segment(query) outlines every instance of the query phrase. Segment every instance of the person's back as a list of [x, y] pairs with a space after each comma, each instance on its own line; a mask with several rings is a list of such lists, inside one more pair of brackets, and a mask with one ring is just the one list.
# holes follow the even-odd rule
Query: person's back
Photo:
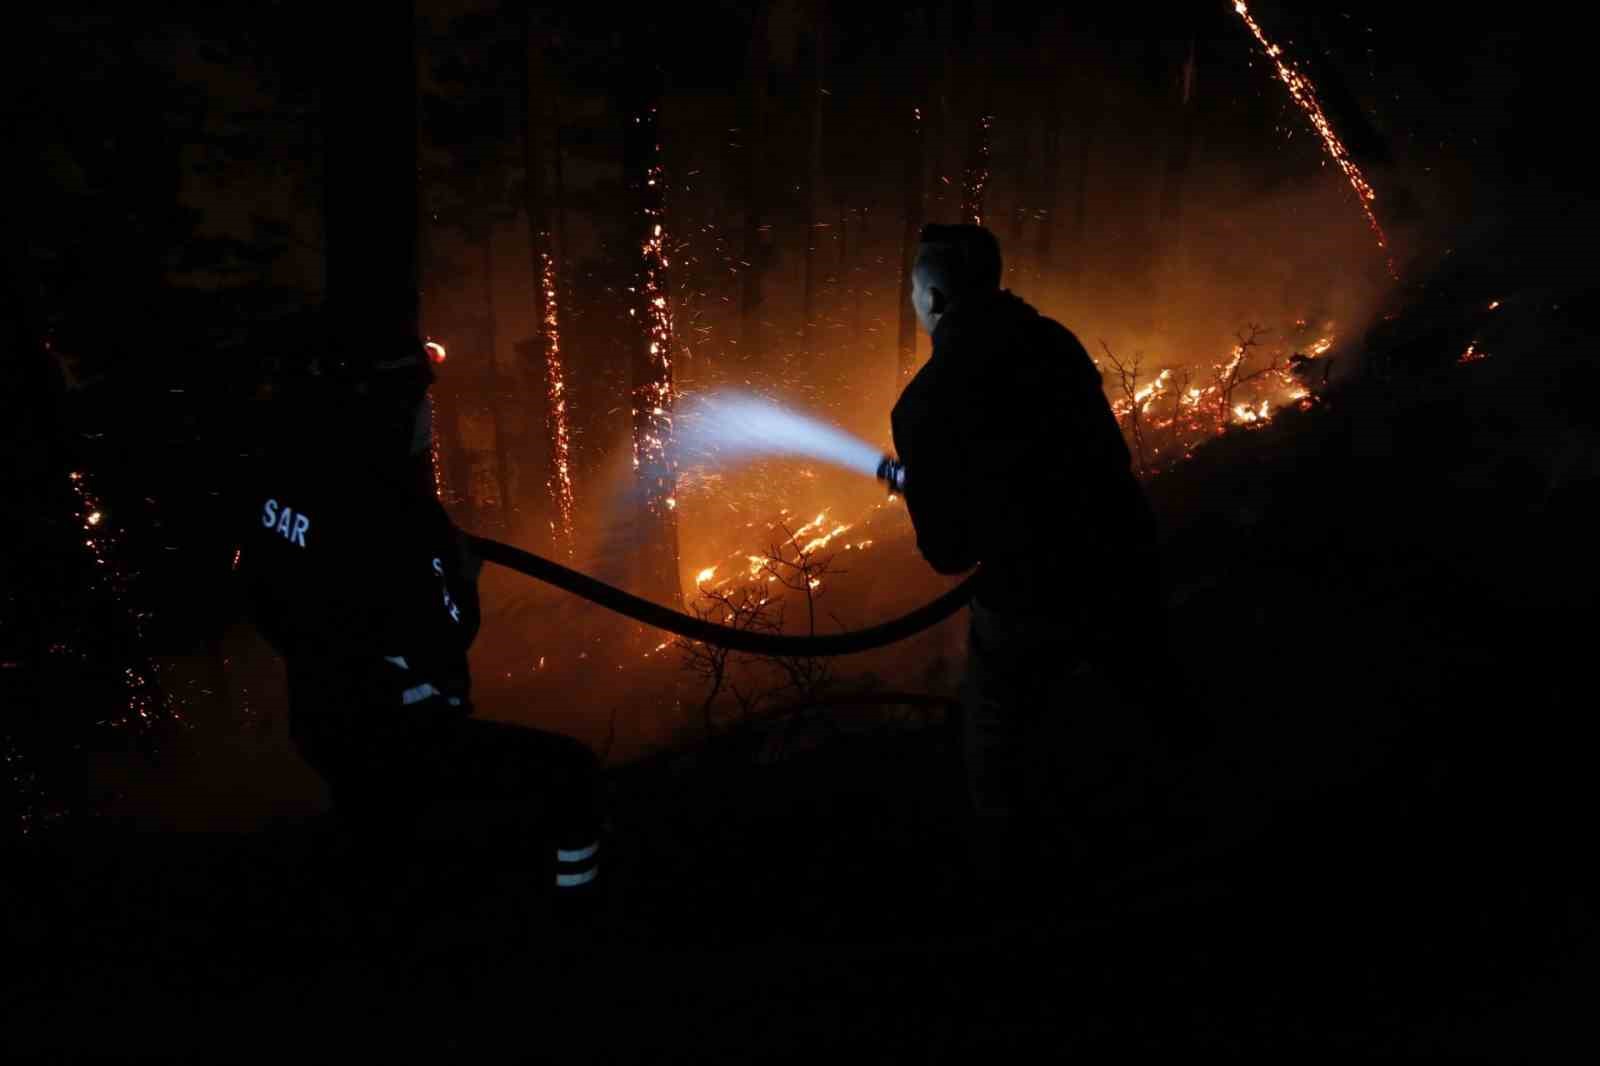
[[907, 495], [922, 549], [936, 569], [949, 573], [984, 564], [977, 599], [992, 610], [1060, 619], [1104, 616], [1154, 595], [1156, 524], [1130, 466], [1129, 452], [1105, 398], [1098, 369], [1073, 334], [1008, 291], [994, 291], [963, 302], [942, 316], [933, 335], [933, 356], [907, 387], [891, 416], [897, 453], [917, 480]]
[[[377, 689], [438, 691], [460, 708], [469, 699], [467, 652], [480, 626], [475, 583], [465, 567], [456, 530], [436, 498], [421, 492], [407, 467], [378, 465], [340, 451], [327, 440], [309, 439], [265, 456], [250, 500], [255, 513], [240, 555], [257, 626], [288, 664], [291, 688], [316, 677], [320, 700], [334, 699], [332, 689], [376, 682]], [[406, 669], [397, 669], [392, 659], [405, 659]]]
[[[1162, 758], [1148, 711], [1162, 704], [1175, 677], [1167, 667], [1156, 526], [1093, 361], [1072, 334], [999, 286], [1000, 257], [993, 235], [978, 227], [928, 226], [913, 277], [913, 306], [933, 341], [933, 355], [905, 389], [890, 418], [907, 501], [920, 550], [937, 571], [951, 575], [979, 565], [962, 695], [965, 758], [983, 865], [998, 861], [1017, 840], [1013, 815], [1034, 824], [1042, 817], [1081, 841], [1092, 826], [1122, 835], [1145, 815], [1152, 766]], [[1022, 839], [1059, 835], [1027, 832]]]

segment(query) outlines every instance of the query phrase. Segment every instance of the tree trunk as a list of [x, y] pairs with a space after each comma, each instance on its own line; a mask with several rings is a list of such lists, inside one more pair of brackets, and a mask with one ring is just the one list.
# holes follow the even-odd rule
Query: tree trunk
[[537, 408], [531, 403], [525, 404], [524, 441], [534, 440], [534, 411], [541, 411], [547, 453], [545, 485], [550, 499], [552, 543], [554, 548], [572, 558], [576, 551], [567, 390], [560, 338], [560, 314], [557, 252], [546, 188], [545, 142], [547, 135], [540, 119], [552, 114], [549, 85], [541, 77], [540, 53], [544, 43], [531, 6], [524, 9], [525, 28], [524, 99], [525, 103], [524, 160], [525, 177], [524, 190], [536, 322], [530, 364], [524, 367], [526, 380], [538, 383], [545, 402]]
[[403, 13], [380, 19], [331, 19], [324, 41], [324, 193], [325, 299], [340, 333], [361, 339], [360, 348], [375, 358], [378, 352], [417, 342], [419, 314], [417, 144], [417, 85], [414, 17], [409, 3]]
[[760, 327], [761, 275], [765, 267], [762, 230], [765, 205], [761, 182], [769, 56], [768, 32], [770, 17], [770, 0], [759, 0], [754, 14], [741, 107], [741, 138], [744, 148], [744, 224], [740, 303], [740, 359], [755, 359], [763, 349], [762, 331]]
[[806, 356], [813, 361], [820, 353], [820, 331], [818, 299], [819, 271], [817, 248], [821, 226], [821, 204], [824, 78], [826, 61], [828, 0], [814, 0], [814, 43], [811, 115], [806, 185], [807, 189], [806, 222], [802, 323], [802, 348]]
[[659, 107], [664, 88], [645, 41], [636, 39], [629, 71], [628, 107], [625, 115], [624, 172], [630, 187], [633, 212], [628, 224], [636, 239], [633, 247], [641, 249], [636, 264], [631, 316], [633, 339], [630, 362], [633, 456], [640, 507], [641, 535], [638, 554], [644, 594], [675, 606], [682, 598], [679, 576], [674, 464], [671, 453], [671, 421], [674, 403], [674, 342], [665, 245], [665, 176], [658, 139]]

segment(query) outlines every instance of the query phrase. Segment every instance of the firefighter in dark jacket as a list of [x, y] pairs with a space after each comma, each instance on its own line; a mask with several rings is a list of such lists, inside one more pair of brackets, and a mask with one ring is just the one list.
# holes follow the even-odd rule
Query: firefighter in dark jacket
[[1161, 746], [1148, 710], [1160, 704], [1173, 677], [1155, 634], [1164, 634], [1155, 520], [1130, 465], [1130, 454], [1103, 391], [1101, 374], [1075, 335], [1000, 286], [1001, 260], [996, 238], [981, 226], [925, 226], [913, 277], [912, 301], [921, 325], [932, 337], [932, 356], [905, 388], [891, 414], [894, 446], [905, 473], [904, 495], [922, 555], [941, 574], [956, 574], [982, 563], [970, 619], [968, 662], [962, 695], [965, 764], [979, 834], [994, 834], [994, 846], [1024, 823], [1043, 818], [1081, 845], [1091, 827], [1125, 827], [1147, 801], [1150, 754]]
[[399, 868], [412, 869], [420, 825], [440, 809], [461, 811], [505, 830], [491, 841], [496, 865], [532, 890], [587, 913], [595, 900], [600, 857], [596, 759], [585, 745], [565, 736], [473, 718], [467, 653], [481, 622], [476, 584], [481, 566], [435, 496], [430, 458], [432, 365], [414, 339], [401, 338], [385, 358], [355, 366], [324, 358], [311, 381], [273, 405], [284, 408], [251, 493], [239, 561], [245, 595], [257, 627], [286, 661], [291, 735], [298, 749], [329, 786], [335, 809], [350, 825], [370, 882], [391, 886]]

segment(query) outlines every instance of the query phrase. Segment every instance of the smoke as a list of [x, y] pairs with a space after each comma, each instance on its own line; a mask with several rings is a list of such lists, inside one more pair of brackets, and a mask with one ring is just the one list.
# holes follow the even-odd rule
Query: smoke
[[758, 395], [741, 391], [725, 390], [690, 398], [681, 405], [674, 436], [681, 463], [722, 467], [759, 457], [780, 456], [811, 459], [872, 477], [883, 455], [879, 449], [835, 426], [784, 407]]

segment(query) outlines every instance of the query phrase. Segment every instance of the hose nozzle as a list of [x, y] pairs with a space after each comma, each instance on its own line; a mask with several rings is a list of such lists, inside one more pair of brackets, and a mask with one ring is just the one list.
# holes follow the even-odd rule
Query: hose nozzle
[[876, 477], [885, 483], [892, 493], [904, 494], [906, 475], [904, 464], [890, 456], [884, 456], [880, 462], [876, 472]]

